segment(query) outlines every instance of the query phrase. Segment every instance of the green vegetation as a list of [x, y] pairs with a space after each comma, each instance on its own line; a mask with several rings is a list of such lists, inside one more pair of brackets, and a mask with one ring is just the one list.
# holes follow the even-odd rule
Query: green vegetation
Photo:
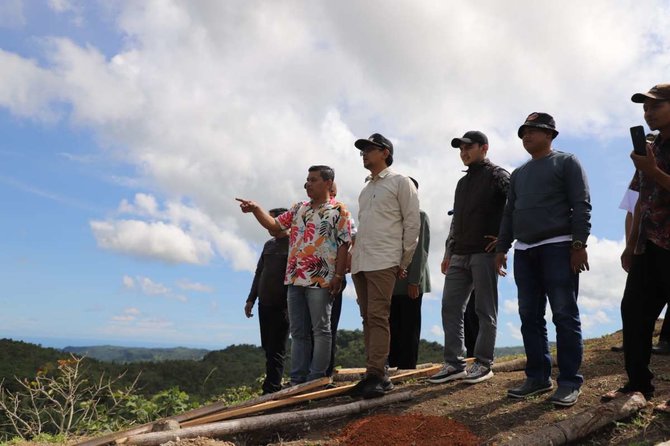
[[[99, 348], [69, 348], [65, 351], [2, 338], [0, 345], [0, 443], [17, 437], [25, 439], [48, 438], [56, 439], [71, 435], [93, 434], [143, 423], [163, 417], [173, 415], [215, 400], [233, 404], [253, 397], [260, 393], [260, 385], [264, 376], [264, 353], [260, 347], [251, 345], [233, 345], [221, 350], [207, 352], [194, 349], [126, 349], [107, 346]], [[360, 330], [339, 330], [338, 335], [336, 361], [339, 367], [362, 367], [365, 363], [363, 335]], [[419, 351], [419, 362], [441, 363], [444, 351], [440, 344], [421, 340]], [[522, 348], [496, 349], [497, 357], [518, 353]], [[192, 355], [198, 359], [170, 359], [176, 355]], [[88, 354], [79, 357], [74, 352]], [[93, 354], [108, 361], [93, 358]], [[286, 358], [287, 370], [291, 358]], [[148, 357], [150, 361], [137, 361]]]

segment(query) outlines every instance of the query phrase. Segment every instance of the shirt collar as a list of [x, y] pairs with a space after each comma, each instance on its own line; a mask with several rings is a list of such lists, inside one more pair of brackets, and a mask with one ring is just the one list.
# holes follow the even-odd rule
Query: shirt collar
[[382, 179], [386, 177], [387, 175], [391, 173], [391, 171], [389, 167], [387, 167], [383, 170], [375, 177], [373, 175], [369, 175], [365, 178], [365, 182], [368, 182], [377, 178], [381, 178]]

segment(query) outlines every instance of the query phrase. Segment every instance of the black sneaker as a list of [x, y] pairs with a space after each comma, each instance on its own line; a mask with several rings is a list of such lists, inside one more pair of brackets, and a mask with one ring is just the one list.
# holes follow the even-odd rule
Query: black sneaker
[[388, 376], [385, 376], [383, 380], [382, 381], [382, 387], [385, 392], [388, 392], [394, 389], [394, 385]]
[[356, 397], [361, 396], [369, 378], [369, 377], [370, 376], [366, 375], [347, 392], [349, 396], [354, 397]]
[[361, 393], [364, 399], [368, 399], [377, 398], [383, 396], [385, 392], [383, 384], [383, 379], [375, 375], [369, 375], [369, 376], [363, 388]]
[[552, 390], [553, 386], [551, 379], [545, 382], [538, 382], [530, 379], [526, 379], [526, 380], [521, 386], [516, 388], [508, 389], [507, 396], [513, 398], [525, 398]]
[[478, 362], [474, 362], [468, 370], [467, 368], [466, 377], [462, 381], [469, 384], [474, 384], [485, 381], [493, 377], [494, 375], [491, 369]]
[[555, 405], [567, 407], [574, 405], [577, 401], [581, 391], [579, 388], [568, 387], [559, 385], [556, 391], [548, 400]]
[[467, 374], [465, 369], [460, 370], [450, 365], [444, 365], [440, 371], [433, 375], [428, 379], [428, 382], [435, 384], [443, 383], [454, 380], [466, 378]]

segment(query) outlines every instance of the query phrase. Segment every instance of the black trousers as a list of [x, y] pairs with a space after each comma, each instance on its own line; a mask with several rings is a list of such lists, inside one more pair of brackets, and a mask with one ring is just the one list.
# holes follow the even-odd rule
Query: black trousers
[[341, 291], [335, 297], [332, 304], [330, 321], [332, 342], [331, 349], [331, 357], [329, 366], [326, 371], [326, 376], [330, 377], [332, 375], [335, 364], [336, 345], [337, 337], [337, 330], [341, 314], [343, 294], [343, 292], [347, 285], [346, 278], [343, 278], [342, 287]]
[[423, 292], [417, 299], [412, 299], [407, 295], [393, 295], [392, 298], [389, 321], [390, 329], [390, 347], [388, 361], [390, 367], [397, 367], [401, 369], [415, 369], [417, 364], [421, 326], [421, 309]]
[[649, 367], [652, 344], [652, 339], [655, 322], [666, 303], [670, 294], [670, 251], [661, 248], [651, 242], [647, 242], [645, 254], [633, 256], [632, 266], [629, 271], [621, 306], [621, 313], [623, 324], [623, 338], [625, 367], [628, 377], [630, 389], [644, 393], [653, 393], [654, 389], [652, 382], [654, 376]]
[[466, 356], [470, 358], [474, 357], [474, 351], [479, 329], [479, 320], [475, 308], [475, 292], [473, 290], [468, 301], [464, 315], [464, 342], [466, 350]]
[[259, 305], [258, 310], [261, 338], [261, 346], [265, 352], [266, 360], [266, 377], [262, 385], [263, 394], [275, 392], [281, 389], [281, 385], [284, 369], [284, 360], [286, 355], [289, 332], [289, 324], [287, 308]]

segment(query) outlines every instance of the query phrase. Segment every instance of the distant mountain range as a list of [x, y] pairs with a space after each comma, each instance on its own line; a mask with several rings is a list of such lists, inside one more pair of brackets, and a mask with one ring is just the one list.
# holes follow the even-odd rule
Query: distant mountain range
[[90, 346], [80, 347], [68, 346], [63, 349], [64, 352], [70, 353], [80, 356], [84, 356], [106, 362], [118, 363], [122, 364], [140, 362], [159, 362], [173, 360], [190, 360], [197, 361], [202, 360], [209, 350], [182, 347], [168, 348], [123, 347], [108, 345], [102, 345], [100, 346]]

